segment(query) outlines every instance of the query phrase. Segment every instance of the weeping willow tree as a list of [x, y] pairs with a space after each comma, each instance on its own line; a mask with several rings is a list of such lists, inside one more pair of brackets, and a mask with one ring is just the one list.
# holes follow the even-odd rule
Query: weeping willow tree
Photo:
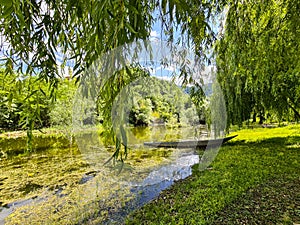
[[54, 1], [46, 0], [33, 1], [29, 0], [0, 0], [0, 16], [1, 22], [0, 29], [2, 41], [2, 57], [7, 73], [19, 72], [29, 74], [37, 74], [40, 78], [48, 81], [53, 89], [57, 88], [57, 81], [59, 66], [57, 51], [62, 54], [63, 65], [69, 60], [73, 60], [74, 67], [73, 75], [77, 77], [105, 52], [138, 39], [146, 39], [150, 34], [152, 24], [158, 20], [162, 21], [162, 30], [170, 41], [174, 41], [174, 32], [179, 30], [181, 36], [177, 40], [183, 43], [193, 45], [196, 52], [201, 58], [205, 59], [204, 49], [210, 46], [215, 38], [214, 34], [207, 23], [215, 7], [213, 3], [203, 3], [199, 1], [145, 1], [141, 0], [115, 1], [99, 1], [95, 0], [85, 1], [61, 0]]
[[[162, 31], [169, 41], [178, 43], [193, 48], [197, 55], [204, 61], [209, 61], [205, 51], [211, 46], [215, 39], [215, 35], [209, 24], [212, 15], [221, 9], [218, 1], [204, 1], [192, 0], [186, 1], [164, 0], [128, 0], [124, 1], [96, 0], [85, 1], [81, 0], [0, 0], [0, 17], [1, 53], [2, 65], [5, 69], [6, 76], [17, 75], [35, 76], [49, 83], [50, 97], [55, 102], [55, 96], [60, 84], [60, 71], [66, 64], [71, 63], [73, 69], [72, 74], [80, 83], [84, 71], [106, 52], [139, 39], [146, 39], [150, 36], [151, 28], [154, 22], [160, 20]], [[102, 96], [107, 96], [104, 104], [112, 104], [113, 89], [117, 93], [122, 86], [115, 85], [113, 78], [110, 83], [101, 90]], [[28, 138], [32, 137], [32, 126], [30, 116], [39, 117], [38, 111], [29, 112], [25, 119], [29, 121], [26, 126]], [[128, 73], [118, 72], [115, 77], [125, 81]], [[33, 94], [42, 90], [32, 90]], [[105, 113], [104, 109], [104, 116], [111, 117]], [[181, 34], [175, 37], [174, 33]]]
[[299, 14], [300, 8], [300, 2], [296, 0], [260, 1], [240, 0], [242, 1], [229, 1], [227, 8], [227, 15], [224, 28], [215, 50], [218, 72], [218, 79], [223, 89], [226, 100], [228, 116], [228, 123], [235, 124], [240, 124], [252, 116], [255, 122], [256, 116], [260, 116], [262, 122], [264, 117], [267, 112], [276, 116], [279, 121], [286, 119], [290, 114], [295, 120], [300, 120], [300, 97], [299, 93], [300, 89], [300, 22]]

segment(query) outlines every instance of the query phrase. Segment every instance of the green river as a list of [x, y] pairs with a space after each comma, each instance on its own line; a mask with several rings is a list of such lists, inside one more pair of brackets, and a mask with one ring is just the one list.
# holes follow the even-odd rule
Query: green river
[[[199, 152], [194, 149], [169, 149], [144, 147], [142, 142], [151, 141], [167, 141], [183, 139], [195, 139], [195, 135], [199, 137], [199, 127], [169, 129], [160, 126], [156, 127], [131, 128], [128, 137], [129, 154], [124, 163], [111, 161], [105, 164], [115, 149], [111, 146], [104, 146], [102, 138], [97, 131], [82, 132], [76, 135], [71, 144], [69, 139], [54, 136], [41, 138], [35, 141], [42, 147], [31, 153], [21, 154], [17, 150], [24, 147], [24, 143], [17, 140], [1, 145], [0, 171], [0, 224], [121, 224], [128, 213], [153, 199], [163, 190], [173, 184], [175, 180], [183, 179], [191, 174], [191, 166], [199, 162]], [[51, 143], [51, 147], [47, 147], [44, 143]], [[12, 150], [15, 144], [16, 150], [14, 154]], [[202, 139], [207, 137], [202, 135]]]

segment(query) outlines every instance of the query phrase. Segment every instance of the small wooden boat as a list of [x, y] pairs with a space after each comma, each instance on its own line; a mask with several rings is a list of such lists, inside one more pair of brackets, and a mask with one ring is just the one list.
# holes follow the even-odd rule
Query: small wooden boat
[[238, 135], [236, 135], [232, 136], [218, 139], [204, 140], [185, 140], [169, 142], [144, 142], [144, 145], [147, 146], [162, 148], [204, 148], [209, 147], [207, 148], [219, 146], [224, 143], [236, 137]]

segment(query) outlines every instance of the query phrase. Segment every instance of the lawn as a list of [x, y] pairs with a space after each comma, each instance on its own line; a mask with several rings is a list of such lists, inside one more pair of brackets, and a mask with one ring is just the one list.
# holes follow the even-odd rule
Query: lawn
[[193, 166], [193, 175], [184, 180], [178, 182], [169, 189], [165, 190], [159, 197], [131, 214], [126, 220], [126, 224], [287, 224], [300, 223], [300, 125], [291, 125], [286, 127], [245, 129], [231, 134], [238, 134], [237, 138], [222, 146], [216, 158], [206, 171], [200, 171], [198, 165]]

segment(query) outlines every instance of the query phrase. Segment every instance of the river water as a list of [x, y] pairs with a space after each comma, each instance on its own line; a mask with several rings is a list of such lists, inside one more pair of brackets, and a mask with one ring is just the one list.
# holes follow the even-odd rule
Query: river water
[[[110, 146], [104, 146], [102, 138], [97, 131], [82, 133], [76, 136], [76, 146], [69, 149], [51, 149], [30, 155], [7, 158], [1, 160], [2, 179], [1, 186], [1, 197], [2, 207], [0, 207], [0, 224], [40, 224], [45, 223], [78, 224], [86, 223], [95, 224], [121, 224], [129, 213], [157, 197], [161, 191], [169, 187], [176, 181], [188, 177], [192, 172], [191, 166], [199, 162], [199, 152], [194, 149], [172, 149], [148, 148], [143, 146], [143, 142], [150, 141], [170, 141], [182, 139], [195, 139], [196, 134], [199, 138], [199, 131], [194, 128], [168, 129], [164, 127], [152, 127], [148, 128], [131, 128], [128, 141], [129, 153], [125, 162], [117, 162], [111, 161], [105, 164], [114, 151]], [[10, 185], [9, 189], [6, 185]]]

